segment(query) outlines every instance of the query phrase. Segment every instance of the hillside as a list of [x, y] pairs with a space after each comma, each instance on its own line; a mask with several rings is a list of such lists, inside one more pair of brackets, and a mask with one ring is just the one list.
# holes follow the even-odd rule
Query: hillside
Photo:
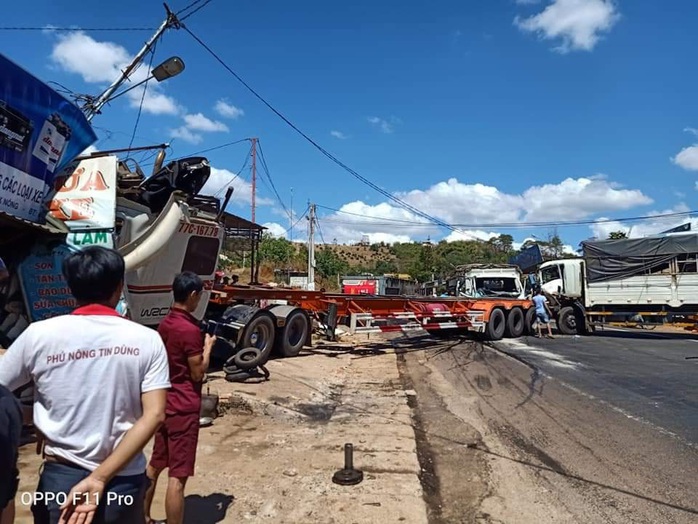
[[[338, 288], [338, 276], [369, 273], [376, 275], [391, 273], [408, 274], [421, 282], [450, 275], [455, 266], [472, 263], [503, 263], [520, 251], [513, 249], [511, 235], [501, 235], [488, 241], [463, 241], [431, 243], [398, 243], [390, 245], [382, 243], [367, 245], [321, 244], [316, 247], [316, 274], [320, 286], [333, 290]], [[262, 281], [275, 280], [275, 270], [304, 272], [307, 267], [307, 246], [269, 235], [264, 237], [259, 247], [260, 277]], [[226, 269], [238, 273], [245, 264], [249, 267], [249, 256], [238, 246], [226, 243]], [[553, 257], [563, 257], [563, 241], [555, 235], [548, 242], [538, 242]]]

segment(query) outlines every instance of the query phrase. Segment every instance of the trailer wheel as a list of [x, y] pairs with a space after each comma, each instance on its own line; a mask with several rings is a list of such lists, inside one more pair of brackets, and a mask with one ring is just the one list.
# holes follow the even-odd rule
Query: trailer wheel
[[506, 320], [504, 312], [501, 309], [497, 308], [492, 311], [486, 330], [487, 338], [491, 340], [500, 340], [504, 335], [506, 328]]
[[511, 338], [518, 338], [525, 332], [525, 320], [523, 311], [519, 308], [515, 307], [508, 313], [506, 321], [506, 337]]
[[274, 344], [275, 327], [273, 318], [268, 312], [264, 311], [253, 318], [244, 328], [238, 347], [249, 348], [257, 348], [261, 353], [259, 365], [266, 363], [270, 357]]
[[535, 335], [537, 331], [533, 328], [536, 321], [536, 317], [535, 308], [531, 307], [526, 311], [525, 318], [525, 333], [529, 335]]
[[278, 342], [278, 354], [283, 357], [293, 357], [297, 356], [305, 345], [310, 327], [309, 319], [303, 310], [297, 308], [287, 316], [285, 326], [280, 330]]
[[576, 316], [573, 307], [567, 306], [561, 309], [558, 314], [557, 319], [557, 325], [558, 329], [562, 334], [567, 335], [572, 335], [577, 333], [577, 325]]

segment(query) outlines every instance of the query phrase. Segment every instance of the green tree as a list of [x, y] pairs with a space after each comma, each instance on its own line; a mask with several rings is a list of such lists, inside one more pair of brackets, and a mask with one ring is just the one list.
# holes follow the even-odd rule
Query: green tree
[[347, 272], [349, 268], [348, 264], [337, 255], [333, 250], [327, 249], [321, 249], [315, 253], [316, 270], [321, 276], [325, 278], [336, 276]]
[[260, 242], [258, 251], [259, 261], [275, 265], [288, 265], [292, 261], [295, 249], [291, 242], [284, 238], [275, 237], [269, 233], [265, 233]]
[[627, 233], [624, 231], [620, 230], [618, 231], [614, 231], [609, 233], [608, 239], [614, 240], [619, 239], [623, 239], [628, 238]]

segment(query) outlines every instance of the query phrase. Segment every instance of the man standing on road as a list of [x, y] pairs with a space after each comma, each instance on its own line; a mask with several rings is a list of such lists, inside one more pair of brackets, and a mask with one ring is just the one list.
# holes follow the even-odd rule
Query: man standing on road
[[167, 396], [166, 420], [156, 435], [151, 460], [146, 472], [151, 484], [146, 494], [145, 507], [146, 521], [151, 524], [150, 511], [158, 477], [164, 468], [169, 468], [169, 479], [165, 500], [167, 524], [182, 524], [184, 512], [184, 492], [187, 479], [194, 475], [201, 405], [202, 382], [209, 365], [211, 351], [216, 338], [207, 334], [204, 339], [199, 323], [192, 314], [198, 307], [203, 289], [203, 282], [195, 273], [185, 272], [176, 276], [173, 283], [174, 305], [158, 328], [167, 349], [172, 387]]
[[166, 351], [158, 333], [119, 316], [115, 309], [122, 291], [125, 267], [123, 257], [114, 250], [93, 246], [69, 255], [63, 262], [63, 274], [71, 291], [79, 306], [73, 313], [33, 323], [20, 335], [0, 361], [0, 384], [12, 390], [34, 381], [34, 425], [43, 438], [44, 463], [36, 492], [44, 495], [44, 501], [36, 501], [32, 508], [36, 523], [88, 522], [129, 524], [143, 522], [143, 503], [146, 461], [142, 451], [165, 417], [166, 392], [170, 385]]
[[543, 324], [547, 325], [548, 334], [548, 338], [553, 338], [550, 322], [550, 318], [547, 298], [543, 295], [541, 287], [538, 287], [532, 300], [535, 306], [535, 311], [536, 313], [538, 337], [542, 338], [542, 330], [541, 325]]

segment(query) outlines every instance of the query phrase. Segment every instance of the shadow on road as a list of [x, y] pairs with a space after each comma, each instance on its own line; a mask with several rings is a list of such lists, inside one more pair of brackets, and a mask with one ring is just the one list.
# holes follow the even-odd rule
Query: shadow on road
[[215, 524], [224, 520], [227, 510], [234, 500], [233, 496], [220, 493], [214, 493], [205, 496], [197, 495], [190, 495], [185, 497], [185, 505], [184, 524]]

